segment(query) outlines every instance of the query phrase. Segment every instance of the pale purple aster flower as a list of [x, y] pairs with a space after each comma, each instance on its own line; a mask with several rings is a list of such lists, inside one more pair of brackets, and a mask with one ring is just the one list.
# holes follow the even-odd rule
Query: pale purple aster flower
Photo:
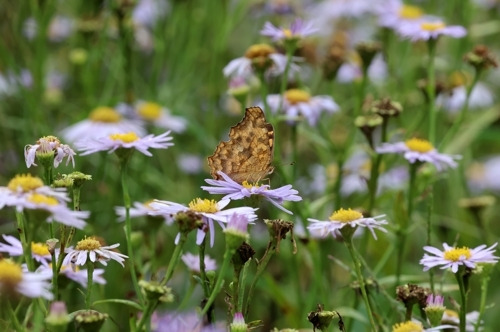
[[177, 165], [179, 169], [183, 172], [187, 174], [199, 174], [203, 170], [204, 160], [201, 156], [194, 154], [184, 153], [180, 153], [177, 158]]
[[[1, 243], [0, 241], [0, 252], [7, 253], [12, 257], [23, 256], [23, 249], [21, 241], [16, 238], [16, 237], [4, 234], [2, 234], [3, 239], [9, 244]], [[38, 243], [32, 242], [31, 246], [31, 250], [32, 258], [41, 263], [51, 261], [51, 256], [47, 245], [42, 243]]]
[[473, 249], [465, 247], [458, 248], [456, 247], [452, 247], [445, 243], [443, 243], [444, 252], [432, 246], [426, 246], [422, 249], [427, 252], [420, 261], [420, 264], [424, 266], [424, 272], [436, 266], [441, 266], [441, 269], [446, 269], [450, 268], [453, 273], [457, 272], [460, 266], [463, 266], [472, 269], [474, 269], [478, 263], [496, 263], [500, 257], [494, 256], [494, 248], [498, 245], [496, 243], [489, 247], [485, 245], [481, 245]]
[[82, 266], [86, 264], [88, 259], [93, 263], [97, 261], [106, 266], [107, 266], [107, 261], [112, 260], [117, 261], [120, 265], [124, 266], [123, 262], [128, 256], [117, 252], [111, 249], [117, 248], [120, 244], [115, 244], [108, 246], [102, 246], [100, 242], [94, 238], [90, 237], [79, 241], [74, 249], [68, 249], [67, 254], [64, 258], [62, 264], [67, 265], [73, 264]]
[[165, 0], [139, 0], [136, 5], [132, 12], [132, 19], [135, 25], [151, 27], [159, 20], [165, 16], [168, 12], [170, 8], [169, 2]]
[[467, 34], [467, 30], [463, 27], [458, 25], [452, 26], [447, 26], [440, 18], [432, 17], [425, 17], [425, 18], [415, 21], [403, 23], [397, 27], [396, 31], [401, 37], [410, 39], [412, 41], [435, 39], [441, 36], [449, 36], [455, 38], [462, 38]]
[[273, 25], [272, 23], [268, 22], [265, 23], [263, 28], [260, 32], [261, 35], [269, 37], [274, 41], [289, 39], [300, 39], [311, 35], [318, 31], [314, 26], [313, 22], [306, 22], [299, 18], [297, 18], [290, 26], [289, 28], [280, 28]]
[[[436, 99], [436, 105], [451, 113], [456, 113], [463, 109], [466, 101], [467, 89], [463, 84], [448, 91], [440, 93]], [[484, 109], [493, 105], [494, 101], [494, 97], [492, 93], [485, 84], [478, 82], [473, 88], [470, 95], [468, 105], [468, 109], [472, 110], [477, 109]]]
[[240, 312], [236, 312], [234, 315], [232, 323], [230, 325], [230, 330], [233, 331], [241, 331], [248, 330], [248, 327], [246, 323], [245, 322], [243, 314]]
[[412, 164], [418, 161], [432, 163], [439, 172], [448, 168], [455, 168], [458, 164], [454, 161], [462, 157], [458, 155], [452, 155], [442, 154], [437, 151], [429, 141], [417, 138], [413, 138], [404, 142], [390, 143], [385, 143], [381, 146], [376, 148], [376, 152], [382, 154], [390, 153], [401, 154]]
[[467, 171], [468, 186], [476, 193], [486, 191], [500, 192], [500, 178], [499, 174], [500, 166], [500, 156], [489, 156], [485, 161], [481, 162], [475, 162], [471, 164]]
[[409, 22], [413, 22], [422, 18], [424, 14], [423, 10], [416, 6], [411, 5], [407, 5], [401, 0], [387, 0], [377, 6], [378, 24], [383, 27], [395, 29], [404, 23]]
[[[132, 207], [129, 210], [130, 218], [136, 218], [146, 216], [150, 216], [149, 214], [152, 210], [150, 204], [154, 201], [152, 200], [145, 202], [134, 202]], [[126, 216], [126, 212], [125, 207], [121, 206], [115, 207], [115, 212], [118, 217], [117, 222], [121, 222], [125, 221]], [[172, 220], [171, 218], [165, 218], [165, 222], [168, 224], [171, 224]]]
[[[181, 258], [191, 272], [198, 273], [200, 273], [201, 269], [200, 268], [200, 256], [189, 253], [187, 253], [183, 255], [182, 254]], [[205, 271], [216, 270], [217, 266], [216, 261], [207, 255], [204, 256]]]
[[[442, 324], [451, 324], [454, 329], [453, 331], [459, 331], [459, 327], [460, 321], [458, 313], [452, 310], [447, 309], [444, 312], [442, 319]], [[476, 331], [476, 325], [478, 324], [479, 315], [479, 311], [473, 311], [466, 314], [466, 325], [465, 332], [472, 332]], [[484, 331], [484, 321], [481, 320], [479, 323], [479, 328], [477, 331]]]
[[331, 114], [339, 111], [339, 106], [334, 101], [332, 97], [324, 95], [315, 96], [311, 96], [307, 91], [298, 89], [290, 89], [284, 93], [284, 98], [277, 94], [267, 96], [267, 102], [272, 112], [277, 113], [283, 111], [288, 122], [294, 124], [301, 120], [302, 118], [306, 119], [311, 126], [315, 126], [320, 118], [321, 113], [324, 111]]
[[196, 312], [192, 311], [188, 312], [166, 312], [161, 314], [154, 312], [151, 319], [151, 327], [152, 331], [157, 332], [169, 331], [170, 332], [227, 332], [227, 327], [223, 324], [217, 323], [213, 325], [204, 326], [202, 320]]
[[308, 221], [312, 223], [307, 228], [312, 232], [319, 233], [322, 237], [326, 237], [330, 232], [335, 239], [340, 236], [340, 230], [344, 227], [349, 226], [353, 228], [358, 226], [367, 228], [372, 234], [375, 240], [377, 238], [374, 230], [377, 229], [383, 232], [387, 232], [387, 230], [382, 226], [389, 223], [384, 219], [385, 215], [381, 215], [370, 218], [366, 218], [360, 213], [350, 209], [346, 210], [341, 208], [342, 209], [336, 211], [330, 216], [329, 220], [320, 220], [308, 218]]
[[51, 277], [48, 273], [33, 272], [29, 272], [26, 267], [19, 265], [8, 259], [0, 259], [0, 294], [2, 294], [2, 298], [10, 293], [17, 293], [32, 298], [42, 297], [48, 300], [53, 300], [53, 295], [50, 290], [51, 288]]
[[153, 156], [147, 149], [166, 149], [175, 144], [170, 142], [173, 138], [169, 136], [170, 130], [160, 135], [156, 136], [151, 134], [141, 138], [134, 132], [119, 134], [111, 134], [111, 135], [98, 138], [84, 140], [76, 142], [75, 144], [78, 150], [82, 151], [82, 156], [101, 151], [108, 151], [110, 154], [120, 148], [129, 149], [133, 148], [147, 156]]
[[154, 102], [139, 100], [133, 106], [125, 103], [121, 103], [116, 106], [116, 109], [119, 113], [132, 120], [137, 120], [144, 121], [144, 123], [150, 123], [155, 126], [178, 133], [181, 133], [185, 131], [187, 127], [187, 120], [182, 117], [172, 115], [170, 110], [166, 107]]
[[[153, 210], [149, 214], [153, 216], [162, 216], [169, 220], [173, 220], [176, 214], [180, 212], [191, 211], [202, 216], [202, 220], [208, 228], [210, 235], [210, 246], [213, 246], [215, 233], [214, 221], [216, 221], [224, 230], [225, 226], [224, 224], [228, 222], [230, 216], [235, 213], [246, 215], [251, 222], [257, 219], [255, 212], [257, 209], [249, 207], [239, 207], [222, 210], [230, 203], [230, 199], [223, 199], [218, 202], [211, 200], [197, 198], [189, 203], [189, 207], [173, 202], [156, 200], [152, 203], [150, 205]], [[197, 229], [197, 235], [196, 244], [201, 244], [206, 235], [206, 229]], [[180, 238], [180, 232], [175, 239], [175, 243], [177, 244]]]
[[234, 232], [248, 236], [248, 231], [247, 229], [250, 222], [248, 218], [244, 215], [235, 213], [234, 214], [230, 216], [226, 227], [223, 232]]
[[139, 120], [130, 120], [125, 118], [114, 109], [109, 107], [98, 107], [91, 111], [88, 118], [68, 127], [61, 132], [61, 135], [69, 142], [74, 142], [78, 140], [82, 140], [107, 136], [112, 134], [133, 132], [140, 136], [146, 135], [146, 131], [143, 127], [143, 123]]
[[52, 19], [49, 25], [47, 34], [50, 41], [55, 42], [62, 42], [70, 36], [74, 30], [75, 23], [73, 19], [69, 17], [60, 15], [55, 15]]
[[201, 188], [211, 194], [221, 194], [225, 195], [222, 200], [230, 199], [231, 200], [237, 200], [249, 197], [253, 195], [259, 195], [284, 212], [291, 214], [294, 214], [281, 205], [286, 201], [302, 201], [301, 197], [297, 195], [299, 191], [292, 189], [292, 185], [287, 185], [271, 190], [269, 185], [257, 185], [249, 184], [244, 182], [245, 186], [236, 182], [223, 172], [219, 171], [218, 173], [224, 180], [205, 179], [205, 182], [212, 186], [202, 186]]
[[74, 157], [76, 154], [69, 145], [62, 144], [58, 138], [54, 136], [44, 136], [39, 139], [34, 145], [26, 145], [24, 149], [24, 153], [25, 157], [26, 165], [29, 169], [32, 165], [37, 166], [35, 162], [35, 158], [37, 155], [42, 156], [50, 154], [54, 154], [54, 167], [57, 168], [64, 158], [67, 158], [66, 165], [71, 161], [73, 167], [75, 167]]
[[[77, 266], [66, 265], [62, 265], [59, 274], [79, 284], [83, 287], [87, 288], [88, 280], [88, 273], [87, 269], [81, 269]], [[107, 283], [103, 276], [105, 270], [97, 268], [93, 270], [93, 283], [103, 285]], [[52, 277], [53, 275], [53, 271], [51, 266], [47, 264], [42, 264], [36, 271], [48, 274]]]
[[84, 220], [89, 217], [90, 212], [86, 211], [75, 211], [68, 208], [66, 203], [70, 201], [65, 188], [53, 188], [43, 185], [43, 181], [37, 177], [26, 175], [18, 175], [10, 181], [7, 187], [0, 187], [0, 209], [6, 206], [16, 207], [16, 211], [20, 212], [25, 209], [34, 210], [43, 210], [49, 213], [46, 220], [48, 223], [55, 221], [70, 226], [83, 229], [86, 224]]
[[426, 305], [429, 306], [435, 306], [444, 307], [444, 296], [439, 295], [429, 294], [426, 300]]
[[[341, 65], [336, 76], [336, 80], [341, 83], [350, 83], [354, 81], [362, 79], [362, 70], [360, 61], [356, 58], [351, 57], [345, 62]], [[383, 57], [380, 53], [376, 55], [368, 68], [368, 76], [372, 82], [377, 83], [381, 83], [386, 79], [387, 75], [387, 65]]]

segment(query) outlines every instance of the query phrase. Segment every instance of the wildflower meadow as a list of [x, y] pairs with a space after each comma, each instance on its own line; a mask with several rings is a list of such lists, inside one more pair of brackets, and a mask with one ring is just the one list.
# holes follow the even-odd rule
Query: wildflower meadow
[[500, 219], [500, 74], [497, 61], [500, 51], [500, 2], [495, 0], [402, 1], [398, 0], [4, 0], [0, 1], [0, 331], [232, 331], [394, 331], [500, 331], [500, 278], [498, 244], [500, 233], [494, 223]]

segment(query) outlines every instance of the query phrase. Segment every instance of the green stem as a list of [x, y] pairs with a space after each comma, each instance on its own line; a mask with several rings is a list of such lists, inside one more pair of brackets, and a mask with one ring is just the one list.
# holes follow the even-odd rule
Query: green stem
[[[427, 240], [426, 245], [429, 246], [431, 245], [432, 225], [432, 218], [434, 202], [434, 197], [433, 193], [434, 189], [433, 185], [431, 185], [431, 189], [429, 195], [428, 201], [427, 218]], [[429, 269], [429, 280], [430, 284], [431, 292], [434, 293], [434, 274], [433, 269]]]
[[474, 327], [474, 332], [478, 332], [480, 327], [483, 314], [486, 307], [486, 300], [488, 293], [488, 287], [490, 279], [489, 272], [484, 271], [483, 273], [488, 273], [488, 276], [483, 276], [481, 282], [481, 296], [478, 316], [477, 321]]
[[85, 299], [86, 310], [90, 310], [91, 296], [93, 284], [94, 263], [89, 261], [87, 265], [87, 291]]
[[461, 332], [465, 332], [466, 323], [467, 301], [467, 287], [465, 283], [463, 278], [464, 276], [464, 271], [460, 268], [455, 275], [456, 278], [459, 286], [461, 303], [459, 313], [459, 331]]
[[260, 89], [261, 97], [264, 109], [264, 113], [267, 115], [269, 114], [269, 109], [267, 101], [268, 89], [267, 84], [265, 81], [265, 75], [264, 71], [261, 70], [258, 76], [261, 82], [260, 83]]
[[212, 292], [201, 312], [200, 315], [202, 317], [206, 314], [211, 307], [214, 302], [216, 297], [220, 291], [223, 285], [224, 280], [224, 276], [228, 268], [232, 257], [237, 249], [231, 249], [226, 246], [226, 250], [224, 254], [223, 263], [220, 269], [218, 277], [216, 282], [212, 290]]
[[378, 182], [379, 174], [379, 170], [382, 159], [382, 155], [380, 154], [376, 154], [372, 159], [372, 165], [370, 173], [370, 178], [368, 186], [369, 188], [369, 200], [368, 215], [372, 215], [371, 214], [375, 205], [377, 193]]
[[199, 255], [200, 275], [202, 283], [201, 285], [204, 292], [205, 297], [208, 297], [210, 293], [210, 284], [206, 274], [205, 259], [206, 237], [205, 237], [202, 242], [199, 246]]
[[34, 271], [34, 266], [32, 256], [31, 246], [31, 242], [29, 241], [29, 237], [27, 233], [27, 224], [25, 216], [23, 212], [16, 211], [16, 218], [23, 250], [24, 259], [27, 265], [29, 271]]
[[9, 300], [4, 299], [0, 302], [5, 303], [5, 304], [7, 308], [9, 318], [11, 318], [9, 320], [12, 324], [14, 326], [14, 330], [17, 331], [26, 331], [26, 329], [22, 327], [17, 317], [17, 316], [12, 307], [12, 305]]
[[181, 233], [181, 235], [179, 241], [169, 262], [166, 273], [164, 278], [160, 284], [161, 286], [165, 286], [168, 281], [169, 281], [173, 274], [174, 269], [177, 265], [182, 254], [182, 249], [187, 239], [187, 234]]
[[238, 305], [241, 303], [239, 294], [241, 288], [240, 285], [240, 280], [242, 272], [244, 265], [238, 264], [234, 266], [234, 270], [232, 286], [232, 291], [233, 289], [231, 301], [232, 301], [232, 306], [231, 315], [234, 316], [235, 312], [241, 312], [241, 307]]
[[435, 85], [436, 87], [435, 79], [435, 75], [434, 60], [436, 52], [436, 47], [437, 39], [430, 38], [428, 42], [428, 70], [427, 74], [428, 78], [427, 87], [428, 100], [429, 104], [429, 140], [434, 146], [436, 142], [436, 125], [437, 111], [435, 107]]
[[396, 286], [400, 285], [400, 280], [402, 268], [404, 254], [406, 242], [407, 234], [407, 229], [411, 219], [413, 208], [414, 199], [415, 191], [416, 174], [419, 163], [415, 162], [409, 164], [409, 168], [410, 178], [408, 191], [407, 210], [407, 216], [402, 221], [399, 227], [398, 234], [398, 252], [396, 270]]
[[354, 118], [362, 113], [363, 102], [364, 100], [366, 88], [368, 80], [368, 68], [367, 66], [363, 66], [362, 72], [362, 76], [361, 80], [360, 85], [357, 92], [357, 103], [354, 112]]
[[131, 200], [129, 194], [127, 180], [127, 174], [128, 160], [122, 160], [121, 165], [121, 183], [123, 192], [123, 196], [125, 208], [125, 231], [127, 250], [129, 258], [129, 262], [131, 277], [135, 291], [137, 296], [142, 303], [144, 300], [143, 295], [140, 288], [138, 284], [136, 271], [135, 266], [135, 257], [132, 246], [132, 238], [131, 240], [132, 228], [130, 214]]
[[284, 95], [288, 82], [289, 71], [291, 66], [292, 58], [296, 48], [296, 44], [292, 44], [286, 44], [290, 47], [287, 47], [286, 54], [287, 59], [286, 62], [285, 68], [283, 73], [280, 88], [280, 101], [279, 106], [277, 111], [278, 113], [282, 111], [283, 104], [284, 100]]
[[376, 331], [376, 325], [372, 311], [371, 304], [368, 298], [367, 292], [366, 291], [366, 287], [363, 276], [361, 272], [361, 264], [359, 260], [356, 252], [353, 246], [352, 237], [350, 239], [346, 239], [345, 244], [348, 249], [352, 259], [360, 288], [370, 322], [372, 331]]
[[337, 178], [337, 179], [335, 183], [334, 191], [335, 199], [335, 206], [334, 204], [335, 209], [339, 209], [341, 206], [342, 197], [341, 196], [341, 189], [342, 185], [343, 173], [344, 155], [340, 156], [337, 162], [338, 173]]
[[148, 303], [146, 309], [145, 309], [141, 318], [138, 324], [137, 325], [137, 329], [134, 330], [137, 331], [142, 332], [144, 326], [149, 320], [158, 302], [158, 300], [154, 300], [156, 301], [148, 301]]

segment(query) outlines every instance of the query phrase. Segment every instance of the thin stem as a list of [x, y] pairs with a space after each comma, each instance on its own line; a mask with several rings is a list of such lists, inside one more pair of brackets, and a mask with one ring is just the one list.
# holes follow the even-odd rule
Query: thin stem
[[12, 305], [9, 300], [7, 300], [3, 299], [1, 302], [6, 304], [7, 309], [10, 322], [13, 324], [15, 332], [16, 331], [26, 331], [26, 329], [22, 327], [17, 317], [17, 316], [12, 307]]
[[141, 318], [139, 322], [135, 331], [143, 331], [143, 328], [147, 321], [148, 322], [158, 302], [158, 300], [154, 300], [156, 301], [148, 301], [148, 303], [146, 309], [145, 309]]
[[376, 324], [373, 315], [370, 301], [369, 301], [363, 276], [361, 272], [361, 264], [359, 260], [356, 252], [353, 246], [352, 237], [344, 242], [348, 249], [352, 259], [360, 288], [365, 305], [370, 322], [372, 331], [376, 331]]
[[24, 259], [27, 265], [29, 271], [34, 271], [34, 266], [32, 258], [31, 248], [31, 244], [29, 240], [29, 237], [27, 233], [27, 224], [25, 216], [23, 212], [16, 211], [16, 218], [21, 241], [23, 250]]
[[428, 70], [427, 74], [428, 78], [427, 87], [428, 100], [429, 104], [429, 140], [434, 146], [436, 141], [436, 125], [437, 111], [435, 107], [435, 85], [436, 87], [435, 79], [435, 75], [434, 60], [436, 52], [436, 47], [437, 39], [430, 38], [428, 42], [428, 64], [427, 68]]
[[91, 297], [92, 289], [93, 285], [93, 281], [94, 263], [90, 261], [87, 265], [87, 291], [86, 295], [85, 300], [86, 309], [89, 310], [90, 309]]
[[214, 302], [216, 297], [222, 288], [224, 279], [224, 275], [228, 268], [232, 257], [235, 253], [235, 249], [231, 249], [226, 246], [226, 250], [224, 254], [223, 263], [219, 272], [217, 280], [212, 290], [212, 292], [200, 314], [202, 317], [206, 314]]
[[410, 178], [408, 191], [407, 210], [407, 217], [403, 219], [399, 227], [398, 234], [398, 252], [396, 270], [396, 286], [400, 285], [400, 280], [402, 268], [404, 254], [406, 242], [407, 234], [407, 229], [411, 219], [413, 208], [415, 191], [416, 173], [418, 166], [418, 162], [408, 164], [409, 168]]
[[143, 295], [139, 287], [135, 267], [135, 257], [132, 246], [132, 242], [131, 238], [132, 228], [130, 214], [131, 201], [128, 190], [127, 178], [127, 174], [128, 160], [122, 160], [121, 165], [121, 183], [123, 192], [123, 196], [125, 209], [125, 231], [127, 250], [129, 256], [130, 268], [131, 277], [136, 294], [142, 303], [144, 300]]
[[210, 286], [209, 281], [206, 274], [205, 258], [206, 238], [207, 237], [205, 237], [202, 242], [199, 246], [199, 256], [200, 274], [202, 285], [201, 285], [204, 292], [205, 297], [208, 297], [210, 293]]
[[268, 90], [267, 85], [265, 81], [265, 75], [264, 71], [261, 70], [258, 76], [261, 82], [260, 83], [260, 89], [261, 97], [264, 109], [264, 113], [267, 115], [269, 111], [269, 109], [267, 101]]
[[277, 112], [281, 112], [283, 105], [284, 99], [284, 95], [288, 82], [288, 78], [292, 60], [293, 54], [295, 51], [296, 47], [296, 43], [291, 43], [293, 44], [287, 44], [288, 46], [286, 50], [286, 54], [287, 58], [285, 68], [282, 77], [280, 88], [280, 99], [279, 106]]
[[466, 323], [467, 301], [467, 288], [464, 281], [464, 273], [462, 269], [459, 269], [459, 270], [455, 275], [456, 278], [459, 286], [461, 303], [459, 313], [459, 331], [461, 332], [465, 332]]
[[344, 156], [342, 155], [343, 156], [339, 156], [337, 163], [338, 172], [337, 179], [335, 183], [334, 191], [335, 199], [335, 206], [334, 204], [335, 209], [339, 209], [341, 206], [341, 202], [342, 198], [341, 195], [341, 191], [343, 176], [343, 172]]
[[179, 241], [169, 262], [166, 273], [164, 278], [160, 284], [161, 286], [165, 286], [168, 281], [169, 281], [173, 274], [174, 269], [177, 265], [182, 254], [182, 249], [187, 239], [187, 234], [181, 233], [181, 235]]
[[[434, 189], [433, 185], [431, 185], [431, 189], [429, 195], [428, 201], [427, 218], [427, 243], [426, 241], [427, 246], [431, 246], [432, 224], [432, 218], [434, 201], [434, 197], [433, 193]], [[434, 293], [434, 274], [433, 269], [429, 269], [429, 280], [430, 284], [431, 292]]]
[[488, 293], [488, 287], [490, 279], [489, 271], [485, 271], [482, 273], [488, 273], [488, 275], [483, 277], [481, 281], [481, 296], [478, 316], [477, 321], [474, 327], [474, 332], [478, 332], [480, 327], [483, 314], [486, 307], [486, 300]]

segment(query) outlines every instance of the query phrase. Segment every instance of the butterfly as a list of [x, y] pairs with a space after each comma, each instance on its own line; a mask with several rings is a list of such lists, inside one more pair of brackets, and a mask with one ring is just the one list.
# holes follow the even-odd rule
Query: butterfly
[[274, 130], [272, 125], [266, 121], [263, 110], [259, 107], [251, 107], [246, 109], [244, 118], [236, 125], [230, 128], [229, 141], [221, 141], [217, 146], [213, 154], [207, 158], [212, 177], [218, 181], [222, 177], [216, 172], [221, 171], [226, 174], [234, 181], [240, 183], [246, 181], [250, 183], [256, 183], [267, 175], [273, 172], [274, 168], [272, 165], [274, 148]]

